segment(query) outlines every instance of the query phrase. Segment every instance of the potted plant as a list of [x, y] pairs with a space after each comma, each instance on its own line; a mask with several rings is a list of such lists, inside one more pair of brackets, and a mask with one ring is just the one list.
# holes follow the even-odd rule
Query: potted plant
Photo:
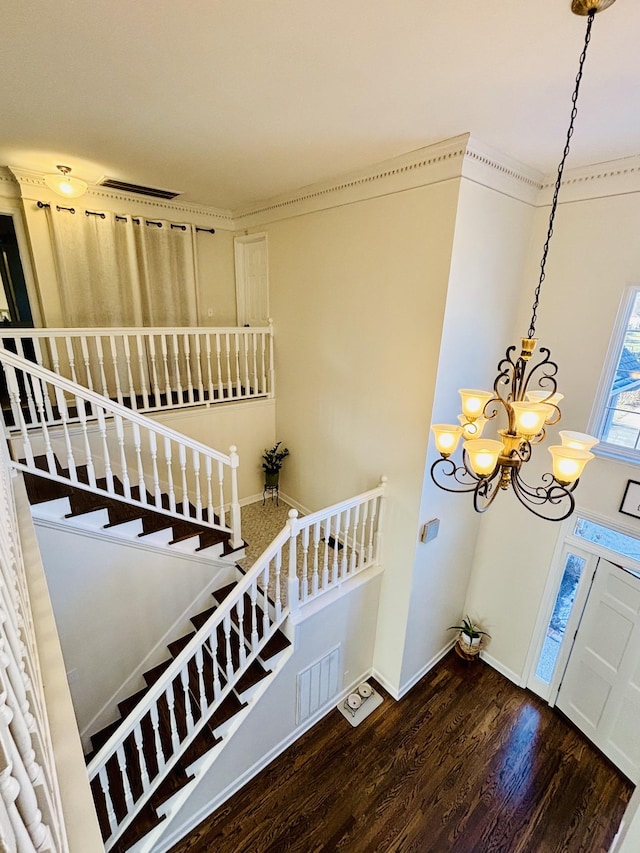
[[262, 467], [265, 474], [265, 486], [278, 486], [279, 474], [283, 464], [283, 460], [289, 455], [289, 450], [285, 447], [280, 449], [282, 442], [278, 441], [271, 449], [266, 449], [262, 457], [263, 460]]
[[463, 618], [462, 625], [450, 626], [448, 630], [459, 630], [458, 645], [461, 651], [466, 655], [474, 656], [479, 654], [483, 637], [491, 637], [486, 631], [481, 630], [477, 624], [468, 615]]

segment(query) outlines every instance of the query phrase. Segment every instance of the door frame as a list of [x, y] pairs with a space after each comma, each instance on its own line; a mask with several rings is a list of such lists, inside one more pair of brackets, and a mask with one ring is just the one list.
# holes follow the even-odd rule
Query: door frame
[[245, 274], [244, 251], [245, 246], [253, 243], [264, 242], [267, 271], [267, 292], [266, 296], [267, 306], [267, 316], [269, 316], [269, 289], [268, 272], [269, 266], [268, 243], [268, 237], [267, 232], [256, 232], [234, 237], [234, 248], [235, 270], [237, 323], [238, 327], [246, 324], [245, 285], [246, 281]]
[[[526, 660], [521, 686], [532, 689], [553, 707], [558, 694], [578, 627], [586, 606], [588, 595], [600, 558], [618, 564], [622, 562], [634, 571], [640, 572], [640, 562], [575, 535], [574, 528], [579, 517], [640, 540], [637, 528], [616, 519], [576, 507], [573, 515], [562, 523], [554, 551]], [[569, 552], [588, 558], [581, 577], [571, 614], [559, 651], [557, 663], [547, 696], [531, 687], [534, 682], [538, 658], [542, 648], [564, 570], [566, 557]]]
[[12, 217], [23, 272], [34, 328], [39, 328], [43, 326], [43, 316], [30, 248], [30, 244], [24, 219], [21, 202], [13, 199], [0, 197], [0, 214]]

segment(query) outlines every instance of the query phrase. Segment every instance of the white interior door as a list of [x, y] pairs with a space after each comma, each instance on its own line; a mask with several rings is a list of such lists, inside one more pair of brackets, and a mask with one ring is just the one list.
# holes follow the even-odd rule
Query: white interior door
[[269, 318], [268, 258], [267, 245], [267, 236], [264, 232], [235, 238], [236, 295], [237, 301], [237, 322], [239, 326], [267, 326]]
[[600, 750], [636, 784], [640, 782], [640, 577], [630, 571], [600, 558], [595, 576], [556, 702], [558, 708], [587, 735]]

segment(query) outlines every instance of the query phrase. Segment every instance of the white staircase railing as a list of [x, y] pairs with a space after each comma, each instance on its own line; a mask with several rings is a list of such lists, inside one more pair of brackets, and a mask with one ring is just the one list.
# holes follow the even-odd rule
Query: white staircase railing
[[298, 612], [307, 604], [378, 562], [385, 481], [377, 488], [301, 519], [292, 509], [287, 524], [224, 601], [215, 611], [87, 766], [98, 811], [110, 831], [104, 845], [109, 851], [177, 762], [291, 612]]
[[211, 404], [274, 395], [273, 328], [271, 324], [263, 328], [235, 327], [216, 328], [186, 327], [177, 329], [144, 327], [128, 328], [7, 329], [1, 331], [0, 340], [3, 347], [58, 374], [132, 409], [144, 412]]
[[42, 851], [46, 853], [69, 851], [47, 718], [30, 604], [27, 590], [22, 549], [12, 494], [8, 453], [6, 443], [2, 442], [0, 465], [0, 849], [8, 851]]
[[0, 356], [9, 396], [10, 412], [5, 414], [5, 422], [11, 435], [15, 467], [87, 490], [108, 495], [128, 503], [145, 506], [151, 510], [229, 533], [232, 549], [242, 546], [237, 474], [239, 459], [234, 446], [227, 455], [206, 446], [25, 359], [0, 348]]

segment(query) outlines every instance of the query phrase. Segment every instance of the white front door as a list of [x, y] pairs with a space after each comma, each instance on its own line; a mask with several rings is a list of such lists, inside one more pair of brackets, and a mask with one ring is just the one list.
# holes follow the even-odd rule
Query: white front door
[[239, 326], [263, 327], [268, 325], [269, 317], [267, 234], [261, 233], [235, 238], [236, 295], [237, 299], [237, 322]]
[[640, 783], [640, 576], [601, 558], [579, 627], [556, 702], [558, 708], [587, 735], [612, 762], [635, 783]]

